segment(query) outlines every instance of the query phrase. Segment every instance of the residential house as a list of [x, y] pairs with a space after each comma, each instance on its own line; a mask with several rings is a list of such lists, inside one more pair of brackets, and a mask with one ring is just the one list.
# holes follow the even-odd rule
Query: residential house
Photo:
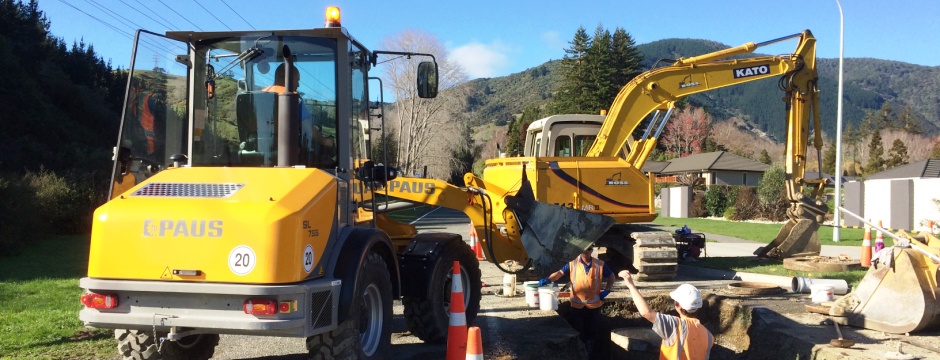
[[[843, 205], [847, 210], [875, 223], [881, 222], [887, 229], [925, 230], [928, 221], [940, 222], [940, 159], [927, 159], [894, 168], [868, 176], [863, 182], [855, 181], [844, 183]], [[845, 226], [862, 226], [861, 221], [850, 215], [842, 216]]]

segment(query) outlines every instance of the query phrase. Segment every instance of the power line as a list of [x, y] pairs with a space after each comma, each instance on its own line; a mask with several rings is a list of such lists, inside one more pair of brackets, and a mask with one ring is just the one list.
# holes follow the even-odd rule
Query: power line
[[149, 14], [144, 12], [129, 4], [123, 0], [118, 0], [122, 3], [141, 14], [164, 27], [169, 30], [170, 29], [178, 29], [179, 27], [174, 25], [168, 20], [164, 18], [154, 11], [138, 0], [135, 1], [150, 12], [166, 22], [165, 23], [154, 18]]
[[[117, 20], [129, 29], [131, 34], [136, 30], [143, 27], [137, 24], [123, 16], [107, 8], [93, 0], [87, 0], [85, 1], [102, 11], [104, 14], [109, 16]], [[157, 43], [153, 40], [145, 37], [142, 40], [162, 51], [166, 53], [170, 52], [170, 50], [162, 45]]]
[[205, 7], [198, 2], [199, 1], [194, 0], [193, 2], [208, 13], [211, 16], [221, 23], [226, 28], [231, 31], [232, 29], [224, 22], [217, 17], [210, 11]]
[[200, 31], [204, 31], [204, 30], [184, 16], [168, 5], [162, 0], [157, 0], [167, 8], [188, 22], [198, 30]]
[[253, 30], [255, 30], [255, 27], [248, 22], [245, 18], [241, 16], [239, 12], [235, 11], [231, 6], [229, 6], [225, 0], [220, 0], [221, 2], [240, 18]]

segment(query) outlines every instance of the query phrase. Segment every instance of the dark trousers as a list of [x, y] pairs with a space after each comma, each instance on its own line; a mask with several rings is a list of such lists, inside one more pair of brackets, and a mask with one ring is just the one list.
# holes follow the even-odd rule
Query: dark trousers
[[600, 320], [601, 314], [601, 308], [591, 309], [585, 306], [585, 307], [579, 309], [572, 307], [571, 310], [572, 314], [570, 318], [572, 327], [579, 333], [579, 339], [587, 345], [589, 339], [592, 343], [596, 336], [598, 328], [601, 324]]

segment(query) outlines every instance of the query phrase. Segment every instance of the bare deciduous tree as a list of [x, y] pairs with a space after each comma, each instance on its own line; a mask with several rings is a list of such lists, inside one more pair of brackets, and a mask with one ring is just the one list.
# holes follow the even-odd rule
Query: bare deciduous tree
[[450, 172], [450, 153], [453, 145], [465, 143], [460, 137], [463, 133], [461, 121], [454, 116], [454, 109], [463, 109], [462, 103], [467, 98], [456, 91], [447, 91], [466, 81], [467, 77], [462, 68], [455, 62], [449, 60], [444, 46], [434, 35], [415, 30], [406, 30], [383, 40], [382, 47], [386, 49], [433, 54], [438, 64], [440, 89], [438, 99], [422, 99], [418, 97], [415, 85], [417, 63], [427, 58], [415, 57], [397, 57], [380, 62], [384, 69], [385, 86], [391, 89], [395, 96], [396, 101], [394, 110], [387, 113], [392, 120], [392, 126], [397, 128], [399, 150], [397, 164], [406, 175], [418, 172], [424, 166], [429, 166], [429, 172], [444, 179]]
[[696, 108], [689, 106], [677, 114], [673, 120], [666, 124], [665, 130], [659, 142], [666, 147], [669, 153], [681, 157], [693, 154], [700, 153], [704, 146], [704, 141], [708, 136], [712, 122], [712, 117], [701, 108]]

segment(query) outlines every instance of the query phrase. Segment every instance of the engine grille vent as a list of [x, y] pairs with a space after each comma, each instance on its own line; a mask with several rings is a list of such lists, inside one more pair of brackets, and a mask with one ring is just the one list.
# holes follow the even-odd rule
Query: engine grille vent
[[312, 312], [311, 324], [314, 330], [329, 326], [333, 323], [333, 293], [329, 290], [324, 290], [312, 294], [312, 302], [311, 306]]
[[150, 183], [135, 192], [132, 196], [159, 197], [178, 197], [201, 198], [226, 198], [231, 196], [246, 184], [239, 184], [228, 183], [220, 184], [195, 183]]

